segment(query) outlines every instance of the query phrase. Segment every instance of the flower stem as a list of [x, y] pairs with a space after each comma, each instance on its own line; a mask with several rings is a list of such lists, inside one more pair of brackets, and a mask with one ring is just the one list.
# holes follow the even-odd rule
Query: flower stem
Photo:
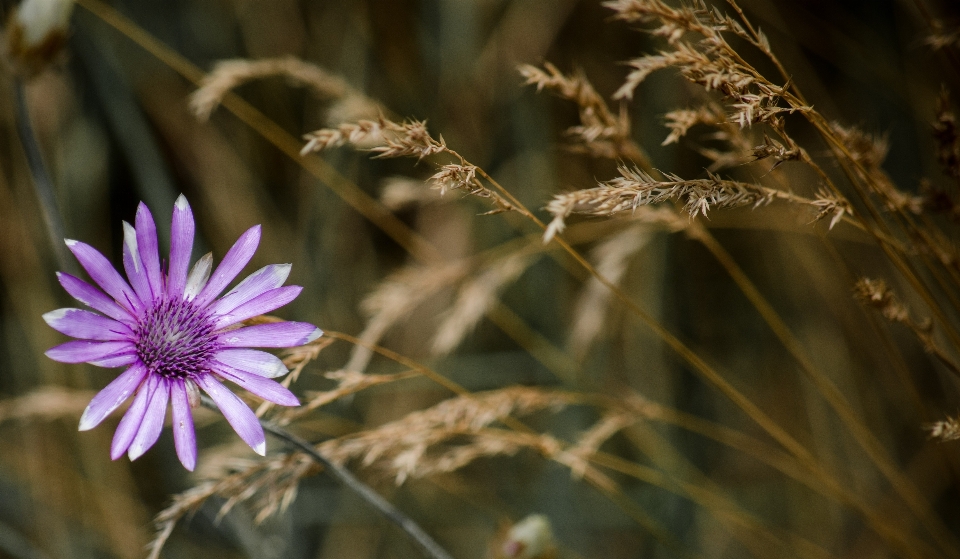
[[65, 229], [63, 225], [61, 215], [54, 194], [53, 184], [44, 164], [35, 132], [31, 124], [26, 99], [24, 82], [19, 79], [15, 79], [14, 89], [15, 93], [16, 126], [18, 135], [23, 147], [29, 169], [36, 190], [44, 221], [57, 263], [61, 270], [69, 271], [73, 270], [72, 260], [67, 257], [67, 251], [63, 241], [65, 237]]
[[[376, 492], [358, 479], [347, 469], [329, 460], [309, 442], [267, 421], [259, 420], [264, 430], [296, 447], [322, 466], [335, 478], [354, 492], [408, 535], [413, 542], [431, 559], [454, 559], [451, 555], [443, 548], [413, 520]], [[204, 395], [202, 404], [212, 409], [218, 409], [212, 401]]]

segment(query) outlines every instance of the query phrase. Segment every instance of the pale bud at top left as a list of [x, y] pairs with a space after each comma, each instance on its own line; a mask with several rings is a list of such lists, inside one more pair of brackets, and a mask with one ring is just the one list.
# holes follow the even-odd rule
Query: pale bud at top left
[[38, 73], [55, 60], [66, 43], [68, 35], [70, 15], [74, 4], [74, 0], [24, 0], [12, 13], [6, 25], [6, 56], [11, 65], [19, 72], [28, 77]]

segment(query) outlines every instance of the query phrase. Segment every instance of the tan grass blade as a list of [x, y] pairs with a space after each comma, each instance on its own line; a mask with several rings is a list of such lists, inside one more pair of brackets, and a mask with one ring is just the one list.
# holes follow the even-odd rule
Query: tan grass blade
[[476, 275], [468, 279], [460, 288], [456, 299], [437, 329], [432, 344], [431, 351], [436, 355], [444, 355], [453, 351], [485, 315], [489, 313], [490, 308], [497, 302], [500, 294], [513, 282], [534, 262], [536, 254], [526, 250], [510, 254], [489, 264]]

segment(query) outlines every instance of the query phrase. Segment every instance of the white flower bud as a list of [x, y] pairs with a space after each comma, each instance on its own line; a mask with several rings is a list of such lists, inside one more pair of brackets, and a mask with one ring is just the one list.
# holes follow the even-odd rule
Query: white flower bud
[[24, 0], [14, 11], [9, 19], [6, 32], [7, 46], [7, 54], [11, 63], [21, 72], [27, 75], [32, 75], [38, 73], [57, 56], [66, 42], [68, 34], [70, 16], [74, 5], [74, 0]]
[[556, 546], [550, 522], [546, 516], [537, 514], [528, 516], [509, 528], [501, 546], [498, 555], [504, 559], [550, 559], [556, 556]]

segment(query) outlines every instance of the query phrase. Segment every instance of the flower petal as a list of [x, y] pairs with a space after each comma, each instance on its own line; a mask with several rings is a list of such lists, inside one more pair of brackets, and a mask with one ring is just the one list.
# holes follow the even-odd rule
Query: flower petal
[[116, 460], [126, 452], [139, 431], [153, 393], [159, 383], [159, 377], [155, 375], [148, 375], [146, 382], [142, 383], [130, 407], [119, 423], [111, 445], [111, 459]]
[[91, 401], [83, 413], [79, 425], [79, 430], [84, 431], [94, 428], [106, 418], [135, 392], [147, 374], [147, 369], [142, 363], [138, 363], [123, 372], [96, 395]]
[[276, 381], [230, 367], [222, 366], [217, 366], [216, 373], [225, 379], [235, 383], [250, 392], [268, 401], [284, 406], [299, 406], [300, 404], [296, 396], [288, 389]]
[[207, 284], [197, 297], [198, 304], [205, 305], [209, 303], [220, 294], [223, 290], [239, 273], [245, 267], [252, 257], [259, 243], [261, 232], [261, 225], [256, 225], [245, 231], [223, 258]]
[[156, 443], [162, 431], [168, 402], [170, 389], [168, 380], [159, 376], [158, 385], [152, 395], [140, 427], [128, 450], [129, 460], [135, 460], [141, 456]]
[[135, 220], [137, 242], [141, 260], [145, 269], [151, 290], [154, 297], [158, 297], [163, 291], [163, 280], [160, 267], [156, 226], [151, 213], [144, 203], [139, 203]]
[[229, 331], [220, 334], [219, 341], [222, 347], [228, 348], [249, 347], [275, 347], [280, 348], [298, 346], [308, 343], [322, 336], [322, 331], [311, 324], [300, 322], [280, 322], [274, 323], [260, 324]]
[[111, 342], [97, 342], [82, 340], [74, 340], [57, 346], [46, 351], [45, 355], [54, 360], [65, 363], [77, 363], [90, 362], [117, 354], [124, 350], [132, 347], [132, 343], [127, 341]]
[[212, 304], [210, 308], [213, 315], [227, 314], [238, 306], [271, 289], [281, 287], [289, 275], [292, 266], [288, 264], [267, 265], [246, 278], [224, 296]]
[[274, 310], [289, 303], [299, 295], [303, 288], [299, 286], [286, 286], [270, 290], [241, 305], [224, 315], [214, 318], [214, 328], [219, 329]]
[[131, 347], [103, 358], [90, 361], [88, 363], [95, 366], [106, 368], [112, 368], [121, 367], [134, 364], [139, 360], [135, 347], [131, 345]]
[[151, 301], [153, 296], [147, 275], [138, 249], [137, 234], [135, 228], [124, 220], [123, 225], [124, 234], [123, 253], [123, 264], [128, 279], [141, 301]]
[[177, 454], [181, 462], [187, 470], [193, 471], [196, 465], [197, 451], [194, 427], [191, 410], [186, 388], [182, 380], [171, 380], [170, 395], [174, 441]]
[[288, 369], [279, 358], [269, 353], [250, 349], [227, 349], [217, 352], [214, 356], [215, 362], [236, 369], [268, 378], [273, 378], [286, 374]]
[[51, 327], [60, 332], [71, 337], [89, 340], [114, 341], [129, 340], [133, 334], [132, 330], [127, 326], [117, 321], [92, 312], [74, 308], [64, 308], [45, 313], [42, 317]]
[[101, 291], [82, 280], [66, 273], [57, 272], [58, 281], [70, 295], [80, 302], [116, 320], [132, 325], [135, 317], [126, 309], [120, 306]]
[[198, 383], [211, 397], [240, 438], [261, 456], [265, 455], [265, 435], [258, 419], [242, 400], [208, 374], [200, 376], [196, 379]]
[[192, 269], [186, 282], [183, 295], [183, 299], [188, 300], [194, 299], [206, 285], [209, 279], [212, 267], [212, 253], [207, 253], [198, 260]]
[[185, 197], [181, 194], [176, 200], [173, 211], [171, 229], [170, 255], [166, 289], [168, 296], [173, 297], [181, 296], [184, 292], [195, 231], [195, 224], [192, 211]]
[[66, 244], [93, 280], [122, 307], [135, 314], [143, 305], [134, 291], [100, 252], [83, 242], [67, 239]]

